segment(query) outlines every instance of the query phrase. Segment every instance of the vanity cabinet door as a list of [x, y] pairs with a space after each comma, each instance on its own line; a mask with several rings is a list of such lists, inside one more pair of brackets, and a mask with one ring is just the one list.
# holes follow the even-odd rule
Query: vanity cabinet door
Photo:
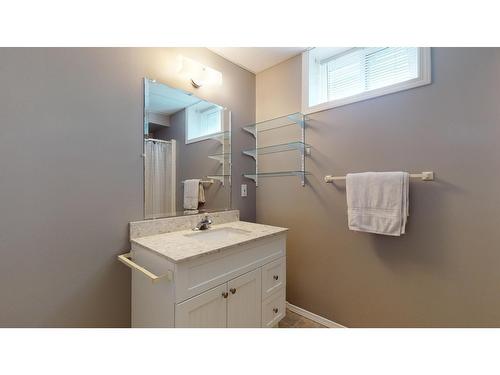
[[228, 296], [226, 282], [220, 286], [216, 287], [176, 305], [175, 312], [175, 326], [185, 328], [225, 328], [227, 321], [227, 314], [226, 307]]
[[254, 270], [227, 282], [229, 295], [227, 301], [227, 326], [230, 328], [257, 328], [261, 326], [261, 268]]

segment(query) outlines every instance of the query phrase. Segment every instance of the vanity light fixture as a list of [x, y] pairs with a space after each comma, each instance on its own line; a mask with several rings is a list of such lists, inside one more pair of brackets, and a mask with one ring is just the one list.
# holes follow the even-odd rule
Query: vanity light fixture
[[203, 86], [216, 85], [222, 85], [222, 73], [212, 68], [203, 65], [198, 62], [180, 55], [180, 65], [179, 74], [190, 81], [194, 88], [199, 88]]

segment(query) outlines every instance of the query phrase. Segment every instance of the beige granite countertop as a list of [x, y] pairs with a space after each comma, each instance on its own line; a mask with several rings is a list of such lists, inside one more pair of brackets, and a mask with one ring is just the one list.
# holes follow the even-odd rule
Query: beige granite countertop
[[208, 231], [212, 231], [221, 228], [233, 228], [250, 232], [240, 235], [223, 237], [216, 240], [204, 241], [193, 236], [185, 236], [195, 233], [202, 233], [189, 230], [184, 230], [154, 235], [132, 239], [131, 242], [163, 255], [171, 261], [175, 263], [190, 260], [202, 256], [221, 251], [234, 246], [248, 243], [259, 239], [276, 235], [287, 231], [289, 229], [278, 227], [241, 221], [235, 221], [217, 225], [212, 225]]

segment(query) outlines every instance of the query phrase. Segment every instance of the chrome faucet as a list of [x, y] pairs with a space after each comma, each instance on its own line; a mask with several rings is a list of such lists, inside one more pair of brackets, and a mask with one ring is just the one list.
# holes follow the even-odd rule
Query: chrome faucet
[[212, 224], [212, 220], [209, 219], [208, 214], [206, 214], [203, 219], [199, 222], [193, 230], [197, 231], [198, 230], [205, 230], [209, 229], [211, 224]]

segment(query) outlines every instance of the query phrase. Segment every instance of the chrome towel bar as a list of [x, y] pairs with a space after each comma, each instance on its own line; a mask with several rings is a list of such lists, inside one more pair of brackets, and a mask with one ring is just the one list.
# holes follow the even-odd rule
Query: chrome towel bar
[[[423, 181], [433, 181], [434, 179], [434, 172], [432, 171], [425, 171], [418, 174], [410, 174], [410, 178], [419, 178]], [[338, 176], [326, 175], [324, 178], [324, 182], [327, 183], [332, 183], [335, 181], [341, 180], [345, 180], [347, 176]]]
[[169, 270], [165, 275], [158, 276], [137, 264], [131, 260], [131, 252], [127, 252], [129, 253], [122, 254], [118, 256], [118, 260], [127, 266], [134, 270], [141, 272], [149, 278], [154, 283], [158, 282], [163, 279], [168, 279], [169, 281], [173, 280], [173, 272]]

